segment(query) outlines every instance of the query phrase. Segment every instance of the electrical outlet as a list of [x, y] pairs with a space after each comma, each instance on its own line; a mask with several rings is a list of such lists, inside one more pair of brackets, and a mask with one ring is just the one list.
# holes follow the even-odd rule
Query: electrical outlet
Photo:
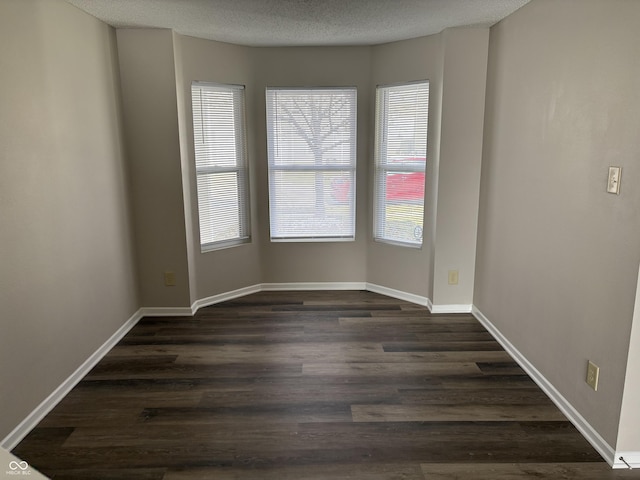
[[588, 361], [587, 375], [586, 379], [586, 383], [594, 389], [596, 392], [598, 387], [599, 373], [599, 367], [590, 361]]
[[458, 285], [458, 270], [450, 270], [448, 273], [448, 284], [451, 285]]
[[164, 271], [164, 276], [165, 286], [175, 286], [176, 284], [176, 280], [175, 273], [171, 271], [166, 271], [165, 273]]
[[620, 188], [621, 171], [621, 167], [610, 166], [609, 169], [608, 179], [607, 186], [607, 192], [614, 194], [619, 194]]

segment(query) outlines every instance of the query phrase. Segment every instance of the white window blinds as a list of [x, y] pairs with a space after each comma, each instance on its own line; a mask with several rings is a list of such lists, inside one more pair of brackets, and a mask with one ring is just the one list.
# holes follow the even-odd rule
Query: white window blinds
[[192, 86], [192, 96], [194, 139], [201, 249], [205, 251], [248, 241], [250, 235], [249, 230], [248, 174], [247, 169], [244, 108], [244, 87], [239, 86], [194, 82]]
[[375, 164], [374, 239], [381, 241], [416, 247], [422, 246], [423, 228], [425, 173], [426, 161], [429, 82], [419, 82], [410, 84], [378, 87], [376, 97]]
[[353, 240], [355, 232], [356, 115], [356, 88], [336, 88], [292, 89], [268, 88], [266, 93], [271, 240], [277, 241], [330, 241]]

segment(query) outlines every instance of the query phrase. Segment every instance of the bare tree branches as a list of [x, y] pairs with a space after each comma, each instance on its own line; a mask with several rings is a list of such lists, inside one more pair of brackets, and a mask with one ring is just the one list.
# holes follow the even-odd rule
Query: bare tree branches
[[[351, 119], [342, 115], [343, 110], [350, 105], [349, 100], [342, 94], [328, 91], [317, 94], [311, 94], [306, 97], [300, 96], [289, 96], [279, 95], [278, 100], [278, 107], [283, 114], [282, 118], [287, 124], [291, 125], [299, 137], [306, 143], [313, 154], [316, 164], [323, 164], [323, 155], [339, 145], [351, 142]], [[337, 134], [341, 139], [335, 140]]]
[[[320, 167], [331, 163], [326, 161], [328, 156], [334, 163], [339, 156], [338, 152], [330, 158], [327, 154], [341, 145], [348, 144], [353, 141], [354, 134], [352, 126], [353, 118], [353, 110], [345, 111], [354, 108], [352, 92], [324, 89], [303, 92], [295, 91], [278, 92], [275, 97], [275, 106], [278, 110], [277, 117], [280, 122], [288, 127], [279, 126], [291, 137], [287, 143], [286, 148], [295, 152], [298, 161], [307, 162], [313, 158], [313, 165]], [[325, 197], [326, 181], [330, 176], [326, 176], [322, 169], [318, 169], [313, 172], [313, 178], [315, 194], [315, 217], [324, 218], [326, 213]], [[303, 144], [309, 148], [310, 156], [305, 155]], [[299, 137], [304, 143], [300, 143], [294, 136]]]

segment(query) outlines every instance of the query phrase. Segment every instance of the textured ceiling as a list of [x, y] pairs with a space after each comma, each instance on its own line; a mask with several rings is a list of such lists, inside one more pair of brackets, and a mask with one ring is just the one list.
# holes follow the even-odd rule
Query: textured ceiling
[[438, 33], [448, 27], [475, 25], [490, 26], [525, 4], [530, 0], [66, 0], [72, 4], [115, 27], [142, 27], [171, 28], [180, 34], [249, 46], [364, 45], [372, 45]]

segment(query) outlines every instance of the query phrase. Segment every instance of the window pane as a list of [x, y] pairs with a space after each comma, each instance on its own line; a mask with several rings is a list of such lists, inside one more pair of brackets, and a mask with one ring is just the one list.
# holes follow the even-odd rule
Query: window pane
[[417, 85], [389, 87], [386, 96], [386, 129], [387, 137], [385, 141], [385, 154], [382, 159], [383, 162], [398, 163], [417, 158], [426, 158], [428, 89], [424, 88], [424, 84], [415, 84]]
[[198, 89], [194, 98], [194, 118], [199, 118], [199, 124], [197, 128], [194, 127], [194, 135], [197, 167], [209, 167], [213, 166], [226, 167], [232, 167], [237, 165], [237, 143], [234, 110], [234, 94], [230, 91], [212, 91], [201, 88]]
[[201, 247], [203, 251], [210, 249], [220, 242], [241, 243], [249, 238], [248, 192], [244, 122], [244, 87], [194, 82], [192, 86], [192, 96], [194, 140]]
[[272, 237], [277, 238], [323, 238], [340, 237], [347, 238], [352, 236], [351, 206], [353, 202], [353, 188], [354, 172], [338, 171], [321, 171], [323, 172], [278, 170], [271, 173], [270, 184]]
[[424, 173], [418, 172], [390, 172], [383, 174], [385, 197], [383, 204], [383, 212], [384, 238], [418, 245], [422, 243], [423, 219]]
[[267, 131], [268, 135], [271, 237], [275, 239], [353, 239], [355, 232], [355, 197], [356, 133], [356, 90], [352, 88], [345, 89], [325, 88], [321, 89], [267, 89]]
[[[200, 215], [200, 232], [201, 244], [206, 244], [238, 238], [240, 234], [239, 226], [241, 221], [239, 205], [238, 184], [238, 176], [236, 172], [198, 175], [197, 179], [198, 197], [198, 203]], [[214, 203], [209, 200], [213, 198], [217, 199]]]
[[422, 245], [427, 137], [428, 107], [428, 81], [413, 84], [384, 87], [378, 87], [376, 99], [376, 145], [375, 156], [376, 170], [374, 220], [374, 238], [379, 240], [416, 246]]

